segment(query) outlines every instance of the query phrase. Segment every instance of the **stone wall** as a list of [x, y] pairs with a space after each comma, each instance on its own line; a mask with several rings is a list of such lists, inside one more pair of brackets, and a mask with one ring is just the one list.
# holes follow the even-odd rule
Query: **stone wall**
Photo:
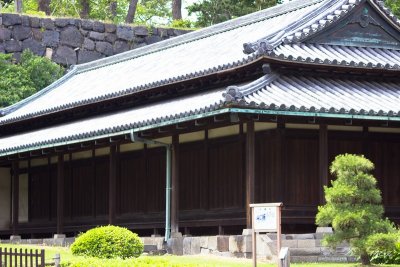
[[29, 49], [38, 55], [47, 57], [51, 59], [55, 62], [66, 66], [83, 63], [109, 56], [150, 44], [189, 32], [181, 30], [160, 28], [149, 28], [142, 26], [134, 26], [109, 24], [97, 21], [68, 18], [44, 18], [32, 17], [15, 14], [5, 14], [0, 14], [0, 53], [13, 53], [15, 58], [18, 60], [21, 53], [24, 49]]

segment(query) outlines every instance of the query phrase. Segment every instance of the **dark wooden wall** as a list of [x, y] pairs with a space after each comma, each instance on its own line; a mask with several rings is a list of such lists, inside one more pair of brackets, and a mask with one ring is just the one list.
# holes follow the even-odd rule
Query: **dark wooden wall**
[[[243, 135], [234, 136], [182, 144], [180, 148], [179, 180], [180, 186], [179, 197], [181, 220], [199, 220], [205, 218], [243, 219], [245, 198], [245, 145]], [[292, 220], [287, 222], [296, 223], [297, 218], [309, 218], [304, 222], [312, 223], [316, 208], [319, 203], [319, 192], [321, 185], [318, 175], [318, 130], [279, 129], [260, 132], [256, 132], [256, 154], [255, 171], [256, 175], [255, 194], [256, 202], [283, 202]], [[134, 219], [150, 214], [159, 214], [160, 223], [165, 209], [165, 148], [152, 148], [132, 152], [120, 153], [118, 157], [117, 192], [117, 218]], [[383, 194], [384, 205], [400, 209], [400, 134], [381, 134], [357, 132], [329, 132], [328, 155], [330, 163], [336, 155], [346, 153], [366, 154], [376, 165], [375, 174]], [[93, 159], [84, 159], [65, 163], [65, 216], [67, 221], [92, 220], [96, 218], [106, 218], [108, 210], [108, 190], [109, 158], [106, 156]], [[54, 221], [56, 214], [56, 164], [48, 166], [34, 167], [30, 168], [30, 197], [29, 214], [31, 221]], [[308, 208], [310, 213], [304, 213]], [[391, 215], [400, 217], [392, 212]]]

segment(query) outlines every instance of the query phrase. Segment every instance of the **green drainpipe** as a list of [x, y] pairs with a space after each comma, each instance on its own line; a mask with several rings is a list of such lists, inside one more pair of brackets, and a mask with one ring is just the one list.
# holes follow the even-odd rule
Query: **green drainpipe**
[[130, 135], [131, 141], [134, 142], [138, 142], [146, 144], [155, 144], [163, 146], [166, 148], [166, 205], [165, 228], [165, 241], [168, 241], [170, 239], [171, 227], [170, 223], [171, 219], [171, 164], [171, 145], [169, 144], [164, 143], [139, 137], [138, 136], [133, 130], [131, 130]]

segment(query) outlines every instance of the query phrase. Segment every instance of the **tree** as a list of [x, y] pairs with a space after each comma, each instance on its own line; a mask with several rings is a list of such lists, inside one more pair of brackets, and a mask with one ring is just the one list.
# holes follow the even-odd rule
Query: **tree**
[[330, 169], [332, 174], [336, 175], [337, 179], [333, 181], [331, 187], [324, 187], [326, 202], [324, 206], [318, 207], [318, 213], [316, 219], [316, 223], [321, 226], [333, 225], [334, 234], [325, 236], [324, 240], [325, 244], [333, 247], [346, 240], [350, 245], [354, 255], [359, 256], [363, 265], [368, 265], [370, 261], [367, 244], [370, 239], [380, 233], [389, 233], [395, 231], [394, 227], [388, 220], [382, 218], [384, 211], [381, 201], [382, 200], [380, 190], [376, 188], [377, 180], [368, 172], [374, 169], [373, 163], [362, 156], [346, 154], [337, 156], [333, 162]]
[[89, 0], [80, 0], [80, 7], [81, 5], [80, 13], [80, 17], [83, 18], [87, 19], [89, 17], [90, 11], [90, 4]]
[[201, 27], [208, 26], [228, 20], [237, 17], [241, 16], [266, 8], [276, 5], [276, 0], [205, 0], [199, 3], [195, 3], [189, 6], [188, 9], [189, 14], [195, 13], [197, 16], [197, 20], [196, 24]]
[[46, 15], [50, 15], [51, 14], [50, 5], [51, 0], [38, 0], [38, 7], [39, 11], [43, 11]]
[[171, 19], [171, 0], [142, 0], [137, 4], [136, 17], [135, 22], [149, 24], [167, 24]]
[[173, 20], [181, 20], [182, 18], [182, 0], [173, 0], [172, 3], [172, 16]]
[[0, 54], [0, 107], [5, 107], [21, 100], [42, 89], [63, 75], [63, 68], [52, 62], [49, 59], [36, 56], [28, 50], [25, 50], [21, 56], [21, 62], [17, 64], [14, 64], [11, 54]]
[[15, 0], [15, 12], [18, 13], [22, 13], [22, 9], [23, 5], [22, 0]]
[[133, 23], [137, 7], [138, 1], [139, 0], [130, 0], [128, 11], [125, 21], [127, 23]]

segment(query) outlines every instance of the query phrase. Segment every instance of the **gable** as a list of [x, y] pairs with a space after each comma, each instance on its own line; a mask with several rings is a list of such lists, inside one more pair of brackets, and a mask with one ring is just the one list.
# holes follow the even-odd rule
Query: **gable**
[[366, 47], [395, 49], [400, 49], [400, 34], [398, 29], [392, 26], [382, 14], [376, 10], [377, 9], [368, 2], [370, 1], [366, 1], [356, 7], [346, 16], [334, 23], [323, 31], [302, 41], [305, 43], [317, 44], [338, 45], [349, 46]]

